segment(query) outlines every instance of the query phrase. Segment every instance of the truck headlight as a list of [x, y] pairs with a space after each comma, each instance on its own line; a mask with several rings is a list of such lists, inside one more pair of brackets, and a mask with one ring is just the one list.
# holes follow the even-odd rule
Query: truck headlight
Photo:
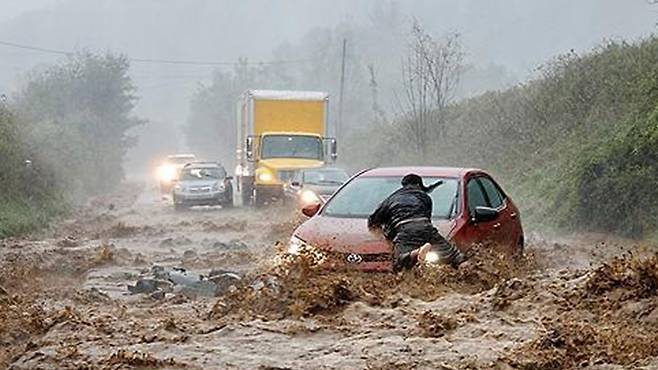
[[314, 192], [310, 190], [302, 190], [300, 196], [301, 201], [304, 205], [309, 204], [318, 203], [322, 202], [318, 195]]
[[258, 180], [262, 182], [270, 182], [274, 180], [274, 177], [271, 172], [267, 171], [263, 171], [258, 174]]

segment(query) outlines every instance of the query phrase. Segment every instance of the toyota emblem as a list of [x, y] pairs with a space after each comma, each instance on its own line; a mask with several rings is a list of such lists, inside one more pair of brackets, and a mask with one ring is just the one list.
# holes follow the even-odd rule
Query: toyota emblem
[[352, 253], [348, 255], [347, 254], [346, 260], [348, 263], [353, 264], [358, 264], [362, 262], [363, 260], [362, 256], [358, 254]]

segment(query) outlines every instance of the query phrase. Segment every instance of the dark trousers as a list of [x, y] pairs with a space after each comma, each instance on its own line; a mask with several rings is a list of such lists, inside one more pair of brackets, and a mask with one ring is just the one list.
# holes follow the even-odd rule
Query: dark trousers
[[394, 269], [397, 271], [414, 267], [418, 262], [416, 256], [411, 253], [427, 243], [429, 243], [433, 246], [432, 250], [437, 252], [441, 258], [441, 262], [457, 265], [463, 261], [464, 257], [458, 249], [449, 243], [443, 238], [435, 227], [428, 221], [421, 221], [417, 222], [411, 222], [400, 226], [392, 241], [394, 248]]

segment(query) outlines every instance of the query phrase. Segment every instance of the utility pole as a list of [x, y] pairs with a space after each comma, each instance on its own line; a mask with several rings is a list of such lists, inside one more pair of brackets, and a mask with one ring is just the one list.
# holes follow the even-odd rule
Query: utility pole
[[340, 87], [339, 94], [338, 121], [336, 134], [337, 138], [342, 132], [343, 126], [343, 111], [344, 91], [345, 73], [346, 53], [346, 49], [347, 39], [343, 39], [342, 50], [342, 59], [341, 68]]

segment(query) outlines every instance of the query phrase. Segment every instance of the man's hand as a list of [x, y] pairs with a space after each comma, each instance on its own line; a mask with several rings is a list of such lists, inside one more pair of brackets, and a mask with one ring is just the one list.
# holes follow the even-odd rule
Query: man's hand
[[417, 250], [417, 258], [418, 264], [423, 264], [425, 261], [428, 252], [431, 250], [432, 246], [430, 243], [426, 243]]
[[382, 230], [381, 227], [375, 226], [370, 226], [369, 224], [368, 228], [369, 232], [374, 235], [376, 236], [380, 236], [382, 234]]

